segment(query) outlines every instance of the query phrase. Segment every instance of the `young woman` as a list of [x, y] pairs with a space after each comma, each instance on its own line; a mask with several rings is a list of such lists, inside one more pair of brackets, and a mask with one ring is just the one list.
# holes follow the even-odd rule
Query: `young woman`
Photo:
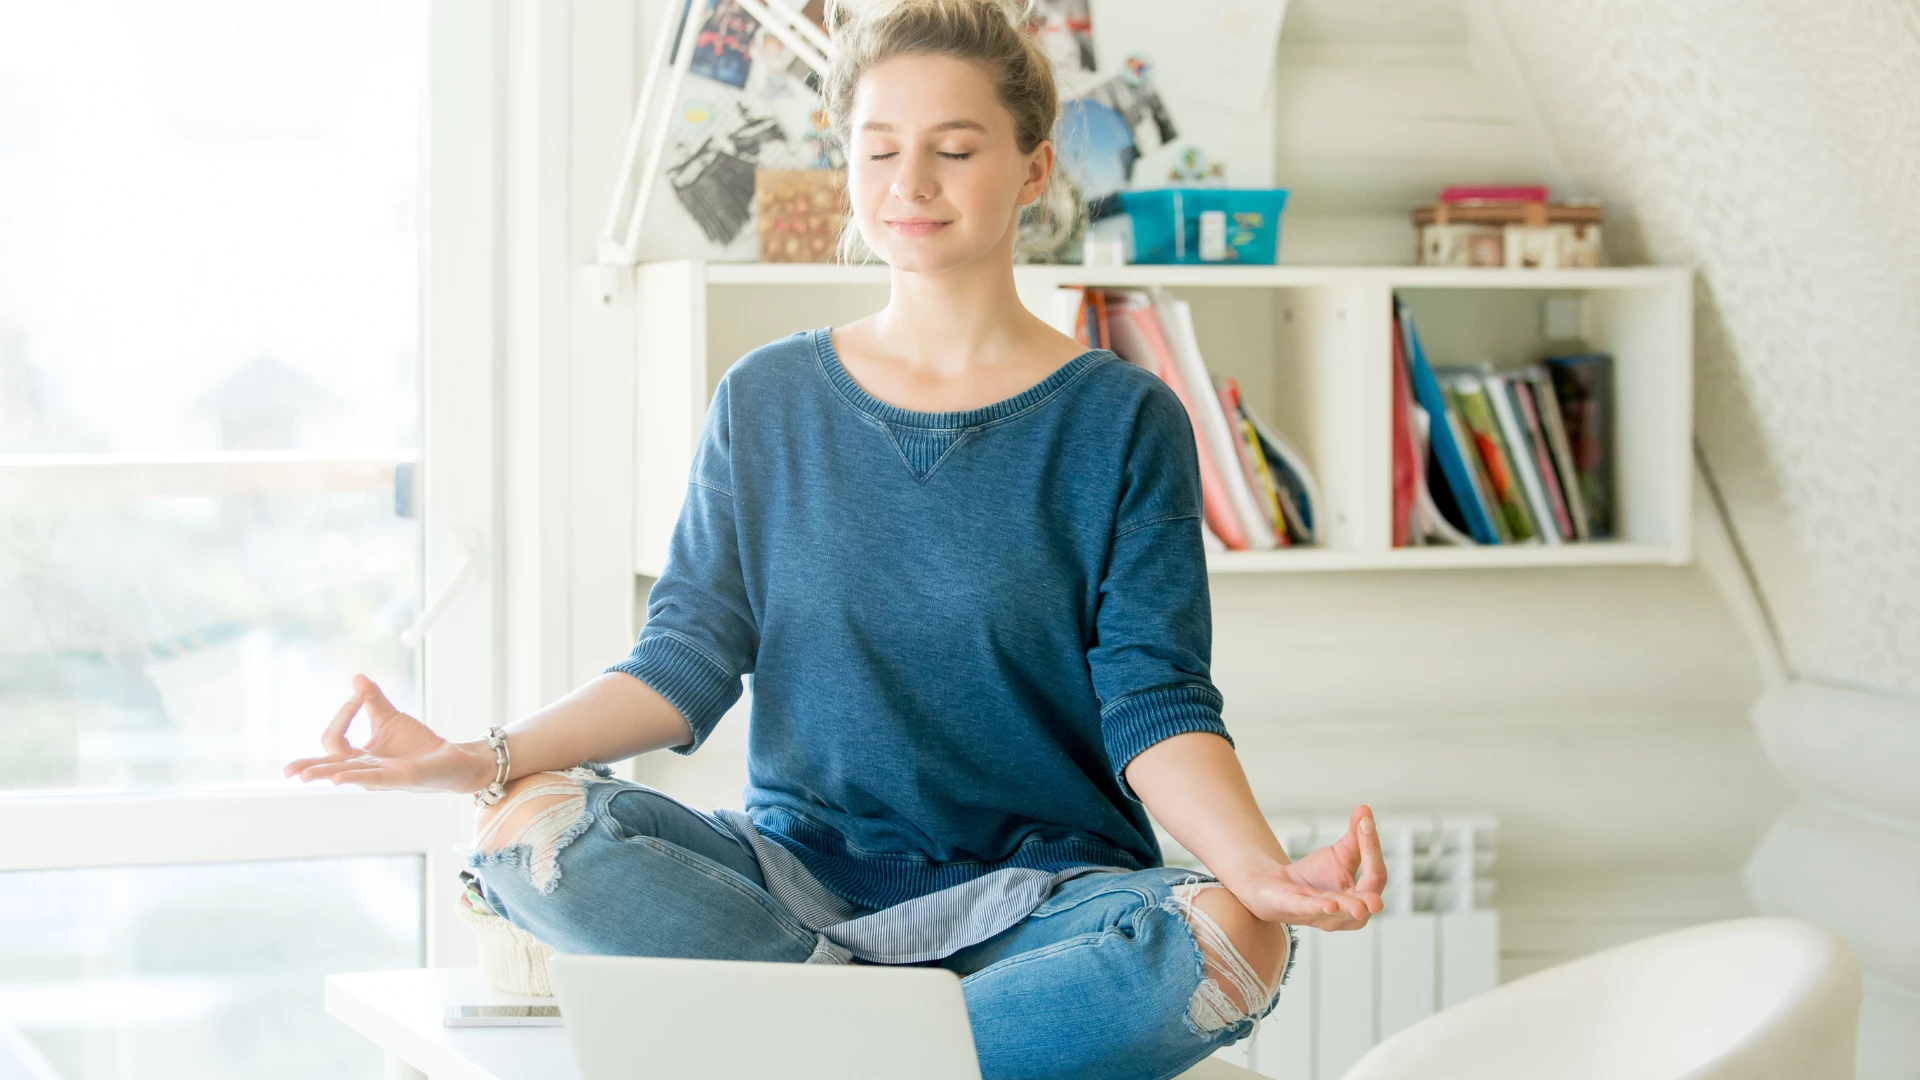
[[[560, 951], [807, 962], [939, 964], [960, 974], [985, 1077], [1166, 1078], [1247, 1034], [1275, 1004], [1294, 948], [1289, 923], [1352, 930], [1380, 909], [1385, 875], [1369, 808], [1358, 806], [1339, 842], [1292, 862], [1265, 823], [1229, 741], [1209, 673], [1210, 618], [1195, 437], [1178, 397], [1152, 374], [1060, 334], [1026, 311], [1015, 294], [1011, 255], [1019, 216], [1051, 182], [1056, 94], [1046, 57], [995, 0], [878, 0], [838, 27], [826, 108], [847, 153], [854, 229], [892, 271], [888, 306], [848, 325], [804, 331], [751, 352], [725, 374], [713, 397], [668, 558], [631, 656], [556, 703], [503, 729], [511, 782], [480, 810], [473, 863], [488, 899], [513, 922]], [[365, 677], [322, 736], [325, 756], [289, 763], [288, 774], [372, 787], [480, 792], [497, 778], [490, 740], [451, 743], [393, 707]], [[754, 675], [746, 811], [696, 811], [601, 764], [661, 748], [691, 754], [740, 695], [744, 675]], [[1163, 867], [1148, 813], [1212, 871], [1199, 874]], [[343, 733], [364, 706], [372, 736], [356, 749]]]

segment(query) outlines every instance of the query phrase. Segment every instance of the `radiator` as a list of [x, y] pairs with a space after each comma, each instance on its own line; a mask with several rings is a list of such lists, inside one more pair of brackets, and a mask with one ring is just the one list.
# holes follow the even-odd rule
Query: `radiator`
[[[1497, 819], [1485, 814], [1376, 814], [1388, 871], [1383, 910], [1361, 930], [1328, 932], [1306, 927], [1298, 928], [1299, 951], [1278, 1003], [1252, 1036], [1215, 1055], [1267, 1076], [1292, 1080], [1337, 1080], [1377, 1042], [1441, 1009], [1493, 988], [1498, 982], [1499, 917], [1492, 905]], [[1295, 857], [1336, 840], [1346, 827], [1345, 817], [1269, 819], [1287, 852]], [[1163, 833], [1160, 838], [1168, 865], [1199, 866], [1198, 860]]]

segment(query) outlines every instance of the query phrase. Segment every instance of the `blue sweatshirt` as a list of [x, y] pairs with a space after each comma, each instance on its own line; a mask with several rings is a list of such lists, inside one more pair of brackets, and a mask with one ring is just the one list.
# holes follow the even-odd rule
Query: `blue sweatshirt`
[[753, 678], [745, 807], [757, 830], [792, 853], [829, 890], [876, 910], [1009, 868], [1056, 871], [1082, 864], [1141, 869], [1162, 862], [1147, 813], [1121, 772], [1134, 756], [1163, 739], [1192, 730], [1225, 735], [1221, 696], [1209, 678], [1211, 622], [1195, 435], [1179, 398], [1159, 377], [1101, 349], [1084, 352], [1020, 394], [973, 410], [928, 412], [897, 408], [866, 393], [841, 365], [825, 327], [756, 348], [722, 376], [706, 416], [666, 563], [648, 598], [647, 620], [628, 659], [609, 668], [639, 677], [679, 709], [693, 729], [692, 754]]

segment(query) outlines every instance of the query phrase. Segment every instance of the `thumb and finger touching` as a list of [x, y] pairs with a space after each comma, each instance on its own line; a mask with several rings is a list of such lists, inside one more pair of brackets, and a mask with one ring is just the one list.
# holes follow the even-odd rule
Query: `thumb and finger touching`
[[320, 740], [324, 749], [335, 755], [345, 755], [353, 753], [354, 749], [346, 738], [346, 732], [354, 717], [358, 712], [364, 700], [363, 695], [357, 691], [337, 712], [322, 732]]
[[355, 680], [356, 690], [367, 705], [370, 719], [383, 720], [399, 712], [375, 683], [364, 675], [356, 675]]
[[359, 757], [364, 751], [353, 746], [347, 736], [347, 731], [363, 706], [367, 706], [369, 720], [377, 724], [398, 712], [375, 683], [363, 675], [355, 675], [354, 680], [355, 692], [338, 710], [324, 728], [320, 736], [322, 747], [327, 753], [322, 756], [298, 759], [283, 766], [283, 776], [301, 775], [302, 780], [318, 779], [327, 774], [308, 772], [319, 766], [333, 766]]
[[1387, 874], [1377, 824], [1373, 819], [1371, 809], [1362, 805], [1366, 816], [1359, 825], [1360, 836], [1359, 849], [1360, 873], [1355, 887], [1360, 893], [1371, 894], [1375, 902], [1383, 903], [1381, 896], [1387, 882]]

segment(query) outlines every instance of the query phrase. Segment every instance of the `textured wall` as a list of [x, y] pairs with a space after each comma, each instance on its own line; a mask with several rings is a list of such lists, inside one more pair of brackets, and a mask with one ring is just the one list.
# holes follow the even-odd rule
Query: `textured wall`
[[1920, 1076], [1920, 879], [1920, 823], [1909, 795], [1920, 755], [1920, 504], [1913, 478], [1920, 461], [1920, 183], [1920, 3], [1915, 0], [1491, 0], [1563, 173], [1556, 182], [1609, 200], [1609, 243], [1619, 257], [1688, 264], [1699, 270], [1696, 433], [1753, 569], [1795, 682], [1770, 690], [1753, 716], [1767, 753], [1802, 797], [1773, 823], [1742, 875], [1759, 909], [1823, 922], [1850, 941], [1866, 975], [1857, 1075], [1877, 1080]]
[[1700, 271], [1697, 433], [1782, 638], [1790, 667], [1803, 676], [1920, 694], [1920, 441], [1914, 429], [1920, 414], [1920, 2], [1892, 0], [1493, 0], [1518, 65], [1565, 172], [1561, 187], [1607, 198], [1609, 243], [1621, 258], [1691, 265]]

